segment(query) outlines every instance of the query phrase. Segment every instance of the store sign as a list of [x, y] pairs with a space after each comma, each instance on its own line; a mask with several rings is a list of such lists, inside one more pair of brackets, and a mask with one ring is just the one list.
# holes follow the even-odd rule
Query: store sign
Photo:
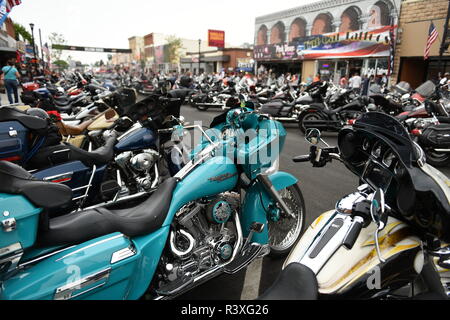
[[390, 55], [390, 49], [391, 37], [390, 33], [391, 27], [387, 26], [380, 28], [366, 31], [362, 30], [358, 31], [342, 33], [332, 33], [302, 38], [296, 40], [290, 43], [280, 44], [264, 45], [255, 47], [255, 59], [259, 61], [272, 60], [299, 60], [308, 59], [312, 60], [319, 59], [331, 59], [357, 57], [361, 58], [366, 57], [385, 57]]
[[212, 30], [208, 30], [208, 45], [211, 47], [215, 47], [224, 48], [225, 46], [225, 33], [224, 31]]
[[53, 44], [51, 49], [58, 50], [81, 51], [89, 52], [106, 53], [132, 53], [132, 49], [123, 49], [107, 48], [87, 47], [75, 46], [65, 45]]
[[247, 72], [253, 71], [254, 67], [254, 60], [251, 58], [237, 58], [237, 69], [244, 71], [249, 71]]

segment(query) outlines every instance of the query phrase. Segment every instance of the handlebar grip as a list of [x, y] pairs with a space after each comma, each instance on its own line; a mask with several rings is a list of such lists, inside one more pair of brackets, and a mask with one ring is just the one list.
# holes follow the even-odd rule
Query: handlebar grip
[[351, 250], [356, 242], [360, 234], [363, 227], [363, 223], [359, 221], [355, 220], [352, 226], [343, 242], [343, 246], [349, 250]]
[[311, 159], [310, 155], [303, 155], [301, 156], [295, 157], [293, 160], [293, 162], [298, 163], [305, 162], [309, 162]]

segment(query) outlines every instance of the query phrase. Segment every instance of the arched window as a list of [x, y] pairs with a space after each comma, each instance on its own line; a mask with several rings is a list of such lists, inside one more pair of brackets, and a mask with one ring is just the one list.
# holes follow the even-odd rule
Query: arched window
[[293, 41], [296, 38], [306, 37], [306, 21], [300, 18], [296, 18], [292, 24], [291, 24], [289, 36], [289, 41]]
[[313, 35], [319, 35], [327, 33], [333, 32], [332, 27], [332, 17], [328, 14], [323, 13], [318, 15], [314, 21], [311, 33]]
[[262, 45], [266, 45], [268, 42], [268, 36], [267, 38], [268, 28], [264, 25], [262, 25], [259, 30], [257, 36], [257, 44], [258, 46]]
[[387, 2], [383, 1], [379, 1], [373, 5], [369, 12], [370, 16], [370, 17], [368, 25], [369, 28], [373, 28], [390, 25], [390, 6]]
[[347, 9], [346, 9], [342, 15], [341, 18], [341, 24], [339, 30], [341, 32], [345, 32], [356, 31], [360, 29], [359, 19], [360, 15], [360, 11], [355, 7], [351, 7]]
[[282, 22], [278, 22], [271, 30], [270, 44], [274, 44], [283, 43], [285, 40], [285, 27], [283, 23]]

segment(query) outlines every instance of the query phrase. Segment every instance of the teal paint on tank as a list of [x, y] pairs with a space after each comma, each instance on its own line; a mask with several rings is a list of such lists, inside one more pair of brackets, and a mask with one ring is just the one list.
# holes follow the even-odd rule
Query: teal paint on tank
[[238, 171], [236, 166], [232, 160], [226, 157], [217, 156], [210, 159], [199, 166], [185, 178], [179, 182], [174, 192], [170, 209], [163, 226], [169, 226], [178, 210], [188, 203], [205, 197], [215, 196], [221, 193], [233, 190], [237, 184], [238, 180]]

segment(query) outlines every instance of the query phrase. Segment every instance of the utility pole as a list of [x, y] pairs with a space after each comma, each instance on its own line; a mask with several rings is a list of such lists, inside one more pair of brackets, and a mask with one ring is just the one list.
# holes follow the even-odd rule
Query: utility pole
[[43, 69], [45, 70], [45, 62], [43, 50], [42, 41], [41, 29], [39, 29], [40, 46], [41, 48], [41, 57]]
[[34, 24], [32, 23], [30, 23], [30, 27], [32, 32], [32, 42], [34, 57], [34, 61], [35, 59], [34, 64], [35, 64], [36, 72], [38, 71], [37, 60], [36, 52], [36, 48], [34, 34]]
[[201, 57], [201, 39], [199, 39], [199, 50], [198, 65], [198, 74], [200, 77], [200, 73]]
[[444, 32], [442, 42], [440, 47], [439, 56], [438, 69], [442, 76], [445, 72], [445, 71], [442, 66], [442, 60], [444, 52], [448, 50], [450, 43], [449, 41], [448, 43], [449, 32], [448, 28], [449, 30], [450, 10], [450, 0], [448, 2], [447, 15], [445, 24], [444, 28]]

